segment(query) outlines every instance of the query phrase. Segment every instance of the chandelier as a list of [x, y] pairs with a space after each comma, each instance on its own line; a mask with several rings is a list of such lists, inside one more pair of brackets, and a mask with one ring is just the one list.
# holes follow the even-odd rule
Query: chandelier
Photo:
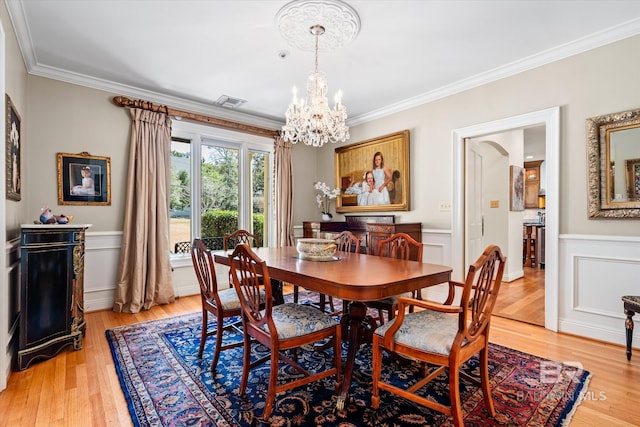
[[322, 25], [317, 24], [310, 27], [310, 32], [315, 38], [315, 71], [308, 76], [306, 98], [298, 98], [296, 88], [293, 89], [293, 98], [286, 112], [286, 123], [282, 128], [284, 138], [294, 144], [300, 141], [307, 145], [319, 147], [326, 143], [345, 142], [349, 137], [349, 129], [345, 122], [347, 115], [345, 106], [341, 102], [342, 94], [339, 90], [335, 97], [333, 108], [329, 108], [329, 104], [326, 96], [328, 87], [326, 76], [318, 70], [318, 53], [319, 37], [326, 31]]

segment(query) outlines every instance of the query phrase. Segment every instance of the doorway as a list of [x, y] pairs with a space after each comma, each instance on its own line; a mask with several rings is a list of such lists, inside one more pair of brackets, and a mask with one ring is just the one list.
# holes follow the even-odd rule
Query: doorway
[[[465, 232], [466, 223], [465, 214], [465, 142], [467, 138], [475, 138], [507, 131], [541, 125], [545, 125], [545, 142], [547, 187], [546, 192], [546, 231], [545, 254], [547, 261], [544, 273], [545, 327], [556, 332], [558, 328], [558, 221], [559, 169], [560, 107], [554, 107], [548, 109], [453, 130], [453, 171], [452, 250], [452, 258], [455, 280], [462, 280], [466, 271], [465, 262], [466, 253]], [[504, 251], [506, 256], [515, 259], [522, 258], [522, 245], [508, 245]]]
[[[512, 174], [510, 166], [535, 161], [544, 164], [545, 156], [545, 126], [541, 125], [466, 140], [465, 164], [465, 243], [466, 265], [473, 263], [483, 251], [487, 244], [496, 244], [504, 250], [513, 246], [524, 255], [520, 258], [508, 257], [501, 290], [494, 311], [494, 315], [544, 327], [545, 318], [544, 279], [544, 251], [538, 249], [544, 242], [544, 206], [539, 204], [539, 195], [545, 193], [546, 180], [544, 174], [546, 168], [538, 166], [533, 173], [525, 173], [526, 194], [531, 193], [534, 197], [525, 197], [524, 210], [512, 210], [509, 179], [504, 179]], [[535, 230], [527, 240], [523, 238], [525, 230]], [[527, 244], [534, 249], [526, 253]], [[526, 254], [531, 260], [525, 263]]]

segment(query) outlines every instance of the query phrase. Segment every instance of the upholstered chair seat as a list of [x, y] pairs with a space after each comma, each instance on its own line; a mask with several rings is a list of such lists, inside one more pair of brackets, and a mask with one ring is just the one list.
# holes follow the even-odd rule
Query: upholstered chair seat
[[[286, 303], [273, 306], [271, 315], [276, 328], [279, 339], [288, 339], [302, 336], [323, 330], [338, 325], [339, 321], [335, 317], [331, 317], [326, 315], [316, 308], [311, 306], [293, 303]], [[263, 327], [264, 332], [269, 332], [267, 323]]]
[[234, 288], [229, 288], [218, 292], [221, 304], [221, 308], [224, 310], [239, 310], [241, 307], [239, 299], [237, 294]]
[[[406, 314], [404, 322], [394, 336], [394, 340], [398, 343], [425, 351], [438, 354], [447, 355], [451, 352], [452, 344], [459, 330], [458, 317], [448, 314], [427, 309], [417, 312]], [[384, 337], [385, 332], [392, 326], [396, 319], [389, 321], [375, 330], [375, 334]], [[423, 339], [426, 335], [430, 338], [427, 340]]]

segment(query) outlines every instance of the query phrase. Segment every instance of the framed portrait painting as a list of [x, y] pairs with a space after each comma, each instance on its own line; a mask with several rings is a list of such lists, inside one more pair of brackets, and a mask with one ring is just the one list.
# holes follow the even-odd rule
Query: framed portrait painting
[[519, 166], [511, 165], [510, 168], [510, 211], [525, 211], [524, 196], [524, 168]]
[[341, 193], [336, 199], [336, 211], [340, 213], [359, 212], [409, 210], [410, 181], [409, 158], [409, 130], [402, 131], [336, 149], [335, 156], [336, 186], [341, 189]]
[[110, 157], [93, 156], [86, 152], [77, 154], [57, 153], [58, 205], [111, 205], [110, 176]]
[[6, 154], [5, 158], [6, 162], [6, 198], [12, 200], [21, 201], [21, 138], [22, 134], [21, 129], [21, 119], [9, 96], [5, 94], [5, 99], [6, 103], [5, 107], [6, 119], [5, 123], [6, 137]]

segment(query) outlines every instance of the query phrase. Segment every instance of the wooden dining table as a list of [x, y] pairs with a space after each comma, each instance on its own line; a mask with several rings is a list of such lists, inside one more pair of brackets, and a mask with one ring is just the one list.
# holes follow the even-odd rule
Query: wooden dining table
[[[369, 255], [346, 252], [336, 252], [335, 256], [321, 261], [301, 259], [295, 247], [263, 248], [254, 248], [257, 255], [265, 261], [272, 281], [280, 282], [280, 296], [283, 282], [288, 282], [305, 288], [349, 301], [348, 310], [341, 319], [345, 338], [348, 337], [348, 349], [341, 386], [338, 393], [337, 406], [339, 410], [343, 409], [349, 393], [357, 351], [367, 335], [367, 331], [371, 332], [371, 320], [367, 318], [366, 301], [380, 299], [447, 282], [451, 279], [452, 268], [448, 266]], [[214, 252], [214, 261], [229, 266], [229, 252]]]

